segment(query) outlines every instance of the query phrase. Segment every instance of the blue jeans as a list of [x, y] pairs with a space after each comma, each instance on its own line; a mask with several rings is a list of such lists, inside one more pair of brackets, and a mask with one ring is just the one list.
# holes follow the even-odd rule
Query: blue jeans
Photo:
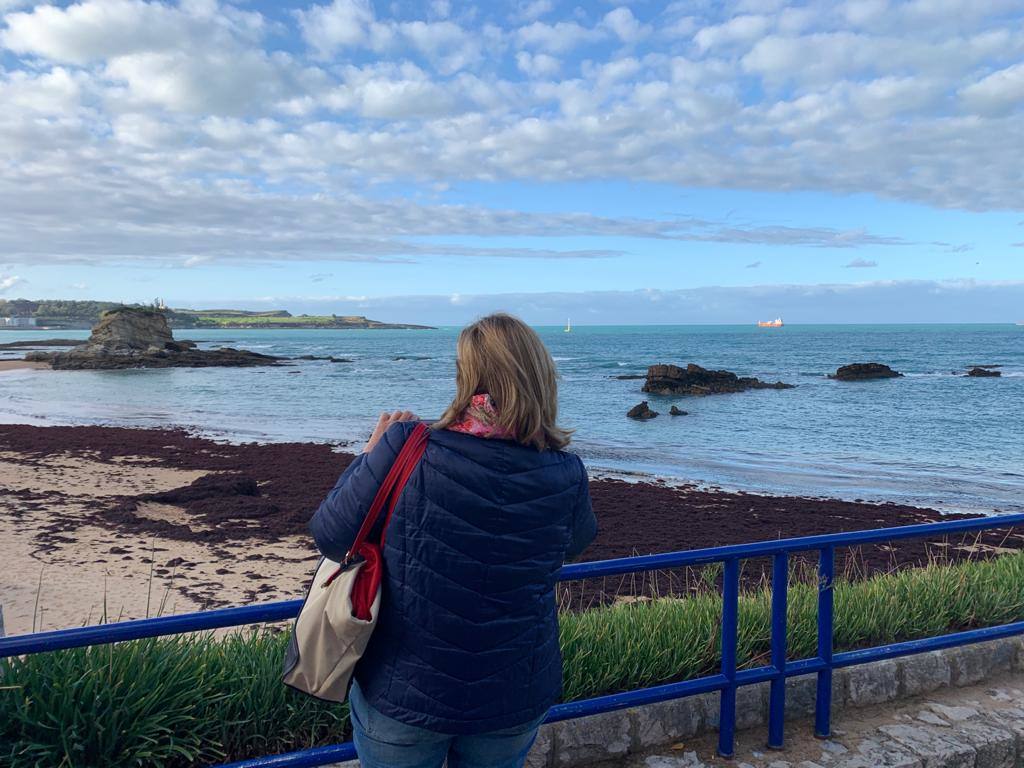
[[389, 717], [371, 707], [366, 701], [357, 683], [353, 682], [349, 696], [353, 738], [362, 768], [441, 768], [447, 758], [447, 768], [522, 768], [528, 752], [536, 737], [540, 720], [512, 728], [473, 736], [451, 736], [409, 725]]

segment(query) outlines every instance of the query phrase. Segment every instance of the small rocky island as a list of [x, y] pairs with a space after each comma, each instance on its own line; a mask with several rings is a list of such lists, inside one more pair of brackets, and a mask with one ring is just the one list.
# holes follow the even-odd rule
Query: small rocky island
[[1001, 377], [1001, 371], [997, 370], [998, 366], [988, 365], [979, 365], [971, 368], [965, 375], [969, 377]]
[[105, 311], [94, 327], [88, 340], [65, 352], [32, 352], [26, 355], [25, 361], [49, 363], [56, 370], [94, 370], [134, 368], [207, 367], [219, 366], [242, 367], [278, 365], [279, 358], [232, 348], [221, 348], [213, 350], [198, 350], [194, 342], [186, 341], [176, 342], [164, 314], [156, 310], [132, 307], [124, 307]]
[[649, 366], [642, 392], [663, 395], [692, 395], [699, 396], [740, 392], [752, 389], [789, 389], [795, 386], [782, 382], [765, 382], [752, 377], [739, 377], [735, 373], [724, 370], [709, 370], [691, 363], [686, 368], [662, 364]]
[[867, 363], [855, 363], [839, 367], [834, 374], [830, 374], [829, 378], [841, 381], [858, 381], [900, 377], [904, 375], [883, 364], [874, 362]]

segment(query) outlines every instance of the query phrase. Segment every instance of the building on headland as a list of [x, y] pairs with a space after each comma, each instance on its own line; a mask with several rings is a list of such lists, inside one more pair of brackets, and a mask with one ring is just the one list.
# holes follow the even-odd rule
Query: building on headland
[[5, 317], [0, 317], [0, 327], [9, 328], [27, 328], [36, 327], [36, 318], [27, 316], [9, 316]]

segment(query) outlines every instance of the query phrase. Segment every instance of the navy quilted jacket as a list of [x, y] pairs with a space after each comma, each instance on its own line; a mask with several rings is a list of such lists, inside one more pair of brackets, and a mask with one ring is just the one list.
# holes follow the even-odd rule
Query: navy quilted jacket
[[[520, 725], [540, 717], [560, 697], [562, 672], [554, 591], [555, 575], [563, 562], [580, 554], [597, 532], [584, 467], [576, 455], [560, 451], [540, 451], [511, 442], [443, 430], [432, 431], [423, 457], [401, 495], [388, 528], [384, 552], [385, 572], [378, 626], [354, 674], [371, 707], [407, 724], [446, 734], [477, 734]], [[314, 516], [310, 526], [319, 549], [330, 559], [340, 560], [350, 546], [370, 504], [414, 423], [395, 423], [371, 452], [354, 459]]]

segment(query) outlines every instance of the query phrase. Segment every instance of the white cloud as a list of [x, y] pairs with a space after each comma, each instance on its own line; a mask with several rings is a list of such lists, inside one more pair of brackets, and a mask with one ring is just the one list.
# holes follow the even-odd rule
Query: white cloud
[[308, 43], [324, 56], [328, 56], [341, 47], [366, 45], [370, 42], [369, 31], [370, 25], [374, 23], [375, 16], [369, 0], [335, 0], [329, 5], [315, 5], [308, 10], [300, 10], [297, 15], [303, 35]]
[[960, 95], [970, 109], [983, 113], [1004, 113], [1024, 106], [1024, 63], [1020, 63], [992, 73], [978, 81], [966, 86], [960, 90]]
[[536, 21], [529, 25], [521, 27], [516, 31], [516, 38], [521, 46], [538, 49], [550, 53], [558, 54], [565, 53], [585, 43], [592, 42], [602, 39], [605, 35], [601, 30], [585, 27], [576, 22], [562, 21], [551, 23]]
[[0, 293], [4, 293], [17, 286], [26, 282], [24, 279], [18, 276], [11, 275], [7, 276], [0, 276]]
[[705, 27], [699, 30], [694, 36], [694, 41], [700, 50], [705, 51], [714, 48], [740, 43], [750, 43], [763, 35], [770, 28], [770, 21], [766, 16], [748, 14], [735, 17], [721, 24]]
[[626, 7], [619, 7], [607, 13], [603, 18], [602, 24], [614, 33], [624, 43], [634, 43], [647, 34], [649, 30], [637, 20], [630, 9]]
[[54, 67], [49, 72], [37, 73], [22, 71], [12, 71], [5, 80], [0, 80], [0, 101], [8, 111], [24, 114], [62, 115], [72, 113], [79, 107], [83, 90], [81, 77], [62, 67]]
[[232, 51], [199, 55], [178, 51], [136, 53], [115, 58], [107, 66], [106, 73], [113, 81], [125, 81], [132, 96], [140, 102], [158, 105], [174, 111], [215, 114], [245, 114], [256, 108], [285, 97], [289, 87], [283, 72], [288, 59], [281, 54], [276, 62], [261, 52], [249, 51]]
[[551, 12], [554, 8], [553, 0], [531, 0], [520, 4], [519, 10], [513, 15], [517, 20], [526, 21], [533, 21]]
[[541, 53], [531, 54], [525, 51], [521, 51], [516, 54], [516, 63], [518, 68], [528, 76], [541, 78], [553, 76], [558, 73], [561, 67], [560, 60], [547, 54]]
[[861, 258], [856, 258], [844, 265], [847, 268], [873, 268], [878, 266], [877, 262], [873, 260], [869, 260]]
[[80, 65], [136, 53], [190, 50], [199, 42], [215, 40], [221, 42], [239, 35], [256, 40], [263, 24], [259, 15], [220, 7], [215, 3], [185, 3], [178, 7], [140, 0], [86, 0], [64, 8], [54, 5], [40, 5], [29, 11], [7, 14], [4, 19], [7, 28], [0, 33], [0, 42], [15, 53], [40, 56], [52, 60]]

